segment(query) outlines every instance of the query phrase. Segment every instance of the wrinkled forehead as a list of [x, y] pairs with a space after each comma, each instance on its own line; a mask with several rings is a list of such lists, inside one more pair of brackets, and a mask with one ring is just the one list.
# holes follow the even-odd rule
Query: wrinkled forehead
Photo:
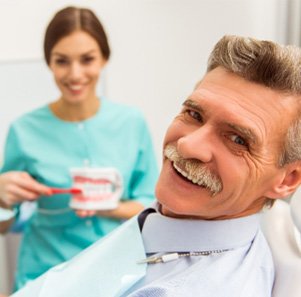
[[260, 84], [249, 81], [241, 77], [222, 68], [216, 68], [205, 75], [202, 80], [197, 83], [193, 92], [188, 98], [192, 100], [192, 104], [198, 105], [199, 110], [209, 111], [213, 116], [228, 120], [236, 124], [238, 122], [253, 129], [253, 128], [261, 130], [261, 136], [265, 138], [270, 132], [285, 135], [288, 129], [300, 116], [301, 104], [301, 100], [300, 96], [288, 94], [281, 91], [272, 89]]
[[239, 100], [246, 99], [255, 103], [255, 105], [262, 105], [262, 107], [266, 109], [273, 108], [278, 108], [284, 112], [283, 116], [289, 117], [294, 123], [300, 117], [301, 119], [301, 94], [296, 94], [268, 87], [263, 84], [251, 81], [239, 75], [229, 71], [222, 67], [218, 67], [206, 73], [203, 78], [196, 82], [193, 92], [201, 90], [209, 84], [213, 84], [213, 88], [219, 88], [221, 92], [235, 98], [236, 94], [240, 92], [243, 96], [239, 96]]

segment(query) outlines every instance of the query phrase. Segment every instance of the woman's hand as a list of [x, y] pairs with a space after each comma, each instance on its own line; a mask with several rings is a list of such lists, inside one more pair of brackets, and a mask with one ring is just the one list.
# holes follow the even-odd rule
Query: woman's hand
[[39, 196], [44, 195], [48, 195], [52, 192], [48, 187], [38, 182], [30, 176], [27, 172], [12, 171], [10, 172], [4, 173], [0, 175], [0, 201], [3, 206], [8, 208], [17, 203], [24, 201], [31, 201], [36, 200]]
[[102, 217], [106, 217], [118, 219], [128, 219], [142, 211], [145, 207], [140, 203], [136, 201], [120, 201], [117, 208], [110, 210], [76, 210], [76, 214], [80, 217], [84, 218], [87, 217], [91, 217], [95, 215]]

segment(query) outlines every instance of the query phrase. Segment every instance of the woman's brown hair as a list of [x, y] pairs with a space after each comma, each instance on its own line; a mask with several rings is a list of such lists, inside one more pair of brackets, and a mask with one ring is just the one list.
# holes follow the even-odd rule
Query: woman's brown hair
[[51, 52], [56, 43], [61, 39], [69, 35], [73, 32], [77, 30], [81, 30], [87, 33], [93, 37], [98, 44], [104, 59], [108, 60], [110, 56], [110, 49], [107, 37], [103, 27], [101, 23], [94, 13], [90, 9], [73, 7], [66, 7], [55, 14], [53, 18], [50, 22], [46, 30], [44, 41], [44, 56], [47, 63], [49, 66]]

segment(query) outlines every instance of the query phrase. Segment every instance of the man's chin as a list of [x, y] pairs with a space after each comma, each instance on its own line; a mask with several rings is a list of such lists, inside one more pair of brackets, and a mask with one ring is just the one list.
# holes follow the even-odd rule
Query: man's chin
[[181, 218], [186, 217], [186, 215], [178, 212], [178, 211], [173, 208], [171, 209], [165, 205], [161, 203], [160, 204], [160, 200], [159, 202], [160, 206], [159, 209], [162, 214], [169, 217], [177, 218]]
[[170, 208], [165, 205], [164, 205], [159, 202], [159, 209], [162, 215], [173, 218], [186, 219], [201, 219], [203, 218], [199, 215], [197, 215], [192, 212], [186, 211], [182, 209], [178, 209], [174, 207]]

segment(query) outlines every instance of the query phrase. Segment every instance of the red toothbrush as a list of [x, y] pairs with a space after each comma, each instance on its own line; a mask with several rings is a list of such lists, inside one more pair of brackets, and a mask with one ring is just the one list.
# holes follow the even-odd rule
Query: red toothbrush
[[49, 188], [51, 189], [51, 193], [52, 195], [59, 194], [63, 194], [67, 193], [74, 194], [78, 194], [82, 193], [82, 190], [77, 188], [71, 188], [67, 189], [59, 188]]

